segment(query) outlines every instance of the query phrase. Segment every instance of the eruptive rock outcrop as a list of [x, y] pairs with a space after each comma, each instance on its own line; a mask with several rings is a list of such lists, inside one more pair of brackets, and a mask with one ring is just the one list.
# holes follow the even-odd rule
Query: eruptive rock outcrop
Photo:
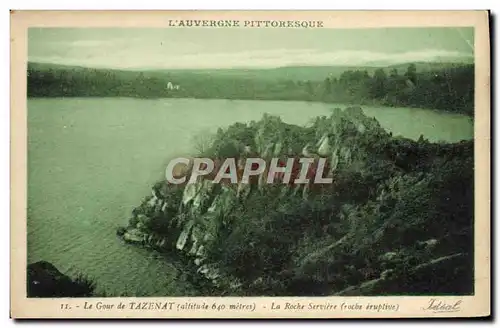
[[263, 183], [242, 185], [218, 184], [202, 179], [196, 183], [179, 186], [162, 181], [154, 186], [152, 196], [147, 197], [134, 211], [127, 227], [120, 228], [118, 233], [125, 241], [151, 247], [162, 252], [175, 252], [192, 264], [192, 274], [202, 277], [226, 294], [243, 295], [334, 295], [431, 294], [465, 294], [473, 292], [473, 141], [466, 141], [454, 144], [431, 143], [421, 138], [417, 141], [394, 137], [382, 128], [375, 119], [365, 116], [359, 107], [335, 109], [329, 117], [318, 117], [304, 128], [284, 123], [277, 117], [266, 115], [258, 122], [238, 123], [218, 132], [203, 155], [214, 158], [241, 157], [252, 151], [263, 159], [299, 157], [306, 155], [328, 158], [328, 175], [334, 182], [317, 188], [312, 185], [267, 184]]

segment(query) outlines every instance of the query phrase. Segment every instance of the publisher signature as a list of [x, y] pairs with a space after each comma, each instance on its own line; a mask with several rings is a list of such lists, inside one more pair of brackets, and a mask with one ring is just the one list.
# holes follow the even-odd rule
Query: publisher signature
[[463, 300], [459, 300], [454, 302], [448, 302], [444, 301], [433, 298], [429, 300], [427, 307], [422, 307], [422, 310], [427, 311], [431, 311], [434, 313], [443, 313], [458, 312], [462, 309], [460, 308], [462, 301]]

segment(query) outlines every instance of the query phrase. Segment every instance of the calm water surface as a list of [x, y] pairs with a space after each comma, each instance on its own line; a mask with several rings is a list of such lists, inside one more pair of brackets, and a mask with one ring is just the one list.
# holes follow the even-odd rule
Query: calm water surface
[[[115, 236], [116, 226], [126, 224], [132, 210], [150, 191], [152, 184], [162, 177], [168, 158], [188, 152], [192, 146], [191, 137], [204, 131], [212, 131], [238, 121], [259, 120], [264, 113], [279, 115], [288, 123], [302, 124], [319, 115], [329, 115], [331, 108], [346, 106], [314, 103], [251, 101], [174, 99], [148, 100], [121, 98], [61, 98], [57, 99], [29, 99], [28, 104], [28, 262], [46, 260], [55, 264], [61, 271], [71, 274], [81, 271], [96, 278], [99, 288], [110, 294], [128, 291], [140, 295], [190, 294], [192, 289], [177, 278], [180, 273], [170, 262], [151, 252], [124, 244]], [[363, 107], [365, 114], [376, 117], [383, 126], [394, 134], [416, 139], [422, 134], [430, 140], [456, 141], [473, 138], [473, 122], [469, 117], [420, 109]]]

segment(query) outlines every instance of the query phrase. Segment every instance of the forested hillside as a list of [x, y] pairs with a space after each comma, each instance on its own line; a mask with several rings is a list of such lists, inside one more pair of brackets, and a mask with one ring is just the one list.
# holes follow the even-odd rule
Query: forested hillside
[[428, 108], [473, 115], [474, 101], [474, 65], [453, 64], [429, 65], [413, 64], [383, 68], [363, 67], [359, 68], [337, 67], [302, 67], [278, 68], [270, 70], [183, 70], [161, 71], [134, 71], [91, 68], [28, 63], [28, 97], [111, 97], [233, 99], [318, 101], [332, 103], [357, 104]]

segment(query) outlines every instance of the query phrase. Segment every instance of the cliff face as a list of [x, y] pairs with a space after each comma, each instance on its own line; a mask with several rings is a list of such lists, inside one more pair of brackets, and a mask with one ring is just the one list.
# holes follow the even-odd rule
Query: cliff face
[[376, 120], [365, 116], [360, 108], [335, 109], [330, 116], [319, 117], [304, 127], [288, 125], [276, 117], [265, 115], [261, 121], [244, 124], [239, 123], [219, 131], [201, 155], [219, 158], [244, 155], [244, 148], [265, 159], [272, 157], [284, 158], [314, 155], [328, 158], [327, 176], [333, 178], [333, 183], [319, 187], [299, 185], [269, 184], [226, 185], [204, 180], [181, 187], [158, 181], [149, 196], [135, 209], [127, 227], [119, 229], [118, 233], [125, 241], [153, 248], [163, 252], [173, 251], [190, 263], [192, 274], [205, 280], [217, 288], [212, 293], [240, 295], [333, 295], [436, 294], [465, 294], [473, 292], [473, 141], [451, 144], [432, 144], [422, 138], [418, 141], [391, 137]]

